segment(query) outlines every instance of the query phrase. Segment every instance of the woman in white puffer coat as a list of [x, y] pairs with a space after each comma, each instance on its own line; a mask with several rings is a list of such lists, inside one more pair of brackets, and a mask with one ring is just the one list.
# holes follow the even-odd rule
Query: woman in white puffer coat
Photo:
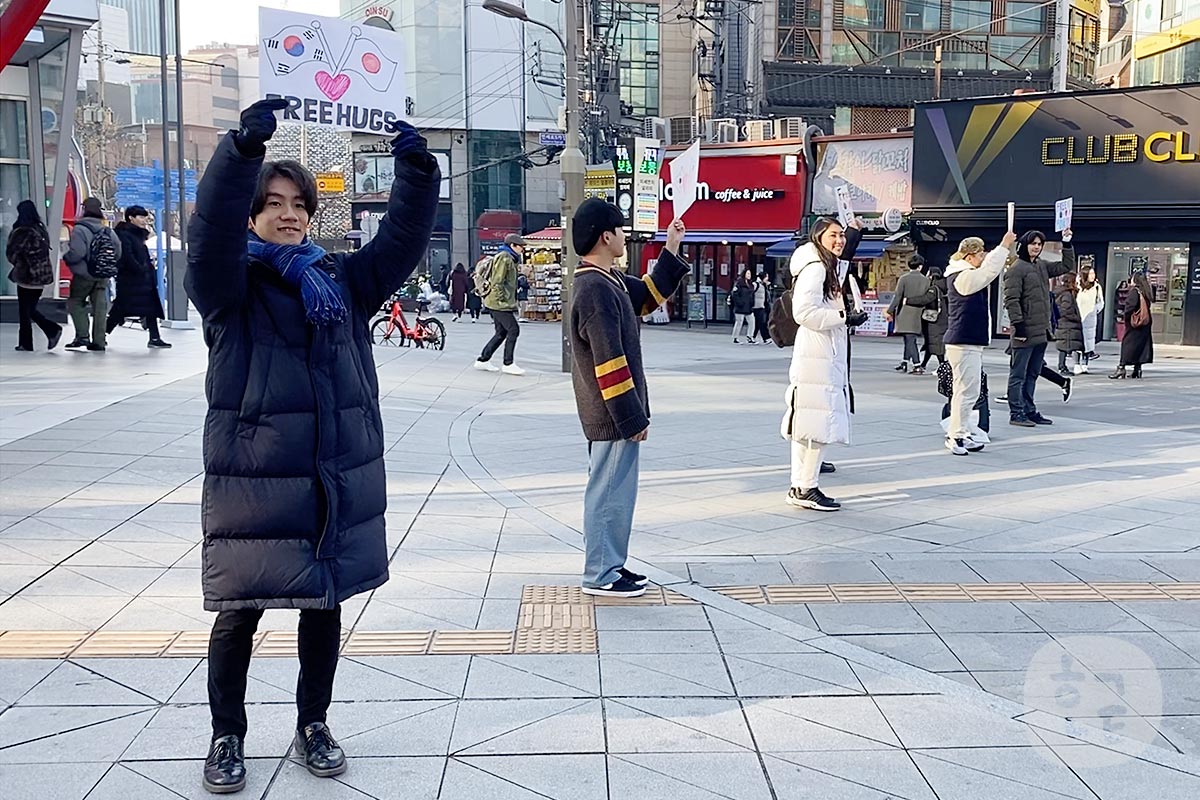
[[791, 443], [791, 488], [786, 499], [790, 505], [821, 511], [837, 511], [841, 505], [823, 494], [818, 486], [823, 449], [830, 444], [850, 442], [850, 404], [847, 313], [842, 291], [842, 254], [846, 240], [842, 226], [835, 220], [823, 218], [816, 222], [810, 234], [810, 241], [796, 250], [790, 262], [790, 271], [793, 277], [792, 302], [793, 317], [798, 326], [789, 373], [785, 415], [781, 424], [781, 435]]

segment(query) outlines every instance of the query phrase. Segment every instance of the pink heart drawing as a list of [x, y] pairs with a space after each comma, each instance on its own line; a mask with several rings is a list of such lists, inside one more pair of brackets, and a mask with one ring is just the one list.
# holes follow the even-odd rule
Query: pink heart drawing
[[351, 84], [351, 78], [345, 74], [338, 74], [336, 77], [323, 70], [316, 73], [315, 78], [315, 82], [319, 89], [332, 101], [337, 101], [349, 88]]

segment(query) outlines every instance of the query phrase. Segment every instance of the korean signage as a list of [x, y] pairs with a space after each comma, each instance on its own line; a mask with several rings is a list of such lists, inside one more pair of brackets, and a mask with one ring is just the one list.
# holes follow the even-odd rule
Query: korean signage
[[614, 150], [613, 159], [615, 178], [616, 205], [624, 216], [626, 228], [632, 228], [633, 219], [635, 176], [634, 156], [636, 149], [635, 141], [631, 138], [619, 139]]
[[926, 209], [980, 205], [1052, 206], [1057, 199], [1074, 197], [1076, 217], [1084, 216], [1089, 207], [1128, 207], [1130, 216], [1157, 215], [1156, 205], [1200, 205], [1200, 131], [1193, 127], [1200, 118], [1200, 96], [1186, 87], [1164, 87], [1027, 99], [1001, 98], [918, 105], [915, 113], [913, 194], [915, 207]]
[[835, 215], [839, 213], [838, 194], [842, 190], [857, 215], [881, 214], [892, 208], [905, 212], [911, 209], [913, 139], [907, 136], [872, 139], [818, 141], [819, 164], [813, 182], [812, 213], [819, 215]]
[[322, 172], [315, 175], [318, 192], [322, 194], [341, 194], [345, 192], [345, 178], [343, 174], [339, 172]]
[[[771, 155], [704, 156], [700, 159], [695, 203], [687, 210], [686, 224], [690, 230], [753, 231], [795, 231], [801, 226], [805, 178], [803, 168], [794, 175], [785, 175], [778, 153]], [[659, 208], [659, 230], [665, 230], [673, 216], [673, 191], [669, 158], [662, 168], [658, 186]]]
[[634, 197], [633, 208], [633, 231], [651, 233], [657, 232], [659, 191], [659, 175], [662, 158], [661, 141], [638, 137], [635, 141], [635, 170], [633, 190]]

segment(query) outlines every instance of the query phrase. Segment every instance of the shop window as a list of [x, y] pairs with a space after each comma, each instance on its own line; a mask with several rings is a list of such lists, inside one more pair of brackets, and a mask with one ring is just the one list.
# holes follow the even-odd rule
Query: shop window
[[941, 0], [905, 0], [903, 11], [903, 26], [904, 30], [937, 31], [941, 26]]
[[[28, 163], [6, 163], [0, 158], [0, 295], [9, 296], [16, 294], [16, 286], [7, 278], [12, 266], [5, 255], [9, 236], [17, 216], [16, 209], [21, 200], [30, 199], [31, 193]], [[43, 209], [42, 216], [45, 223], [45, 213]]]
[[1034, 2], [1010, 2], [1006, 3], [1006, 14], [1008, 18], [1005, 23], [1007, 31], [1011, 33], [1041, 33], [1045, 30], [1046, 16], [1046, 7], [1044, 3]]
[[951, 31], [986, 31], [988, 24], [992, 18], [992, 5], [991, 0], [955, 0], [951, 4]]
[[886, 0], [844, 0], [843, 23], [843, 28], [858, 28], [881, 29], [886, 27]]

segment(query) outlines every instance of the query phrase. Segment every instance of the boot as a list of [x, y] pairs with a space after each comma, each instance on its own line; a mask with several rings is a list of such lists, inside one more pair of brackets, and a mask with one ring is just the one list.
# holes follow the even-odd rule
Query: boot
[[1131, 378], [1136, 379], [1140, 379], [1143, 377], [1142, 372], [1142, 365], [1140, 364], [1135, 365], [1132, 373]]
[[1119, 365], [1109, 376], [1110, 379], [1126, 379], [1126, 369], [1124, 365]]

